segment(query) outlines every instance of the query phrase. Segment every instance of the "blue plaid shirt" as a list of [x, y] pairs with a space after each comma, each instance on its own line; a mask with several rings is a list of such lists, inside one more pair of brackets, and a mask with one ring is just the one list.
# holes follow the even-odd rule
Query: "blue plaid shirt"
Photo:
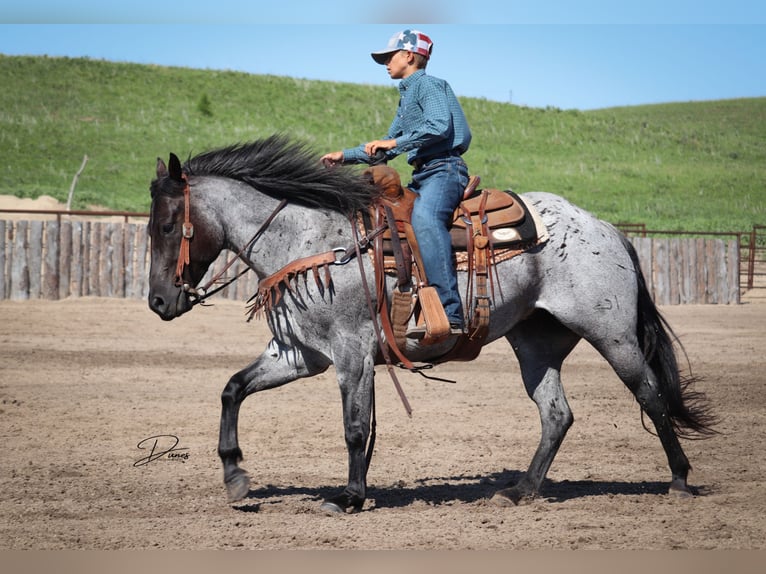
[[[421, 159], [453, 153], [462, 154], [468, 149], [471, 141], [471, 132], [460, 104], [449, 84], [444, 80], [428, 75], [421, 69], [401, 81], [399, 85], [400, 99], [397, 113], [384, 139], [396, 139], [397, 146], [386, 153], [388, 159], [392, 159], [402, 153], [407, 153], [407, 160], [410, 164], [417, 159]], [[343, 150], [345, 163], [369, 163], [371, 159], [364, 151], [364, 143], [356, 147]]]

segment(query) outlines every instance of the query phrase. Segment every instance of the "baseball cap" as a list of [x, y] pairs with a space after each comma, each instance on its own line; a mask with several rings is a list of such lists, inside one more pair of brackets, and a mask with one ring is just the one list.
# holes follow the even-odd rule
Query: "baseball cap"
[[385, 64], [389, 54], [400, 50], [404, 50], [416, 53], [429, 58], [432, 50], [433, 44], [430, 38], [426, 35], [418, 30], [406, 29], [395, 34], [391, 37], [385, 49], [371, 53], [371, 57], [379, 64]]

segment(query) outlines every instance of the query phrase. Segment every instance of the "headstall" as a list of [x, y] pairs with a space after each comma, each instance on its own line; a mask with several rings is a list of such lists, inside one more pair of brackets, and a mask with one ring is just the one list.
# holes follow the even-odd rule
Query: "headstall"
[[[181, 175], [185, 184], [183, 192], [184, 202], [184, 220], [182, 226], [182, 234], [174, 282], [177, 287], [181, 287], [190, 297], [192, 305], [203, 303], [208, 298], [226, 287], [253, 268], [253, 264], [245, 254], [254, 244], [281, 210], [287, 203], [286, 198], [281, 201], [252, 237], [233, 257], [228, 260], [221, 270], [217, 273], [202, 287], [195, 288], [183, 280], [183, 273], [190, 261], [190, 242], [194, 235], [194, 227], [190, 219], [190, 185], [186, 173]], [[222, 282], [220, 280], [237, 259], [243, 259], [247, 265], [242, 271], [226, 281]], [[218, 282], [218, 286], [213, 289], [209, 289]]]

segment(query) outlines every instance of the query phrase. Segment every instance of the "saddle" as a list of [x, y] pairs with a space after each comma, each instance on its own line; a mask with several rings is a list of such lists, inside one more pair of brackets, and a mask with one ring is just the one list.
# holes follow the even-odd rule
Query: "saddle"
[[[467, 333], [459, 338], [446, 360], [472, 360], [478, 355], [488, 335], [493, 266], [496, 262], [508, 259], [545, 240], [547, 236], [538, 216], [514, 192], [495, 189], [477, 189], [481, 178], [472, 175], [464, 193], [464, 198], [454, 213], [450, 232], [456, 268], [469, 274], [466, 300], [468, 307]], [[386, 308], [385, 275], [396, 275], [396, 284], [390, 298], [391, 309], [381, 309], [384, 331], [390, 318], [390, 333], [385, 334], [395, 352], [406, 347], [406, 328], [414, 314], [416, 324], [425, 324], [426, 334], [421, 344], [426, 345], [444, 341], [450, 332], [449, 323], [434, 287], [430, 286], [422, 266], [418, 244], [410, 223], [412, 210], [417, 194], [401, 185], [400, 177], [394, 168], [379, 164], [365, 170], [364, 175], [382, 191], [380, 200], [361, 216], [359, 225], [368, 238], [373, 238], [371, 251], [375, 268], [379, 304]]]

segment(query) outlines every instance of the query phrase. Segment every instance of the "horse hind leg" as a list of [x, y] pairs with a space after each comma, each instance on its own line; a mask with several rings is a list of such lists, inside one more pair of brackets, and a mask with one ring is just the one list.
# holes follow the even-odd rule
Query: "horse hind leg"
[[715, 434], [713, 427], [716, 421], [706, 397], [689, 386], [692, 381], [683, 379], [679, 371], [674, 345], [675, 335], [656, 307], [647, 288], [635, 250], [627, 239], [623, 237], [623, 243], [634, 265], [637, 283], [637, 299], [634, 334], [610, 337], [603, 334], [593, 345], [607, 360], [621, 379], [633, 393], [643, 410], [652, 421], [667, 457], [672, 476], [669, 493], [685, 497], [692, 495], [687, 483], [687, 476], [691, 467], [679, 441], [679, 436], [703, 438]]
[[[681, 395], [680, 380], [676, 371], [670, 380], [665, 380], [669, 375], [658, 368], [647, 363], [637, 342], [630, 344], [612, 345], [602, 348], [597, 348], [610, 364], [623, 382], [634, 395], [642, 410], [652, 422], [666, 455], [671, 473], [670, 494], [685, 497], [693, 495], [686, 482], [691, 466], [688, 459], [681, 446], [674, 421], [675, 417], [673, 404], [676, 400], [682, 401]], [[677, 399], [670, 396], [678, 393]]]
[[560, 372], [562, 363], [579, 341], [580, 337], [562, 325], [547, 312], [538, 311], [534, 316], [517, 325], [507, 336], [520, 363], [522, 377], [527, 393], [537, 405], [541, 422], [541, 439], [527, 471], [517, 484], [499, 491], [491, 498], [494, 503], [503, 506], [515, 504], [538, 495], [548, 471], [574, 419], [561, 383]]
[[671, 472], [671, 481], [668, 493], [680, 497], [691, 497], [692, 493], [687, 482], [688, 474], [691, 469], [690, 462], [684, 452], [672, 423], [672, 419], [667, 405], [658, 387], [657, 379], [653, 371], [647, 367], [645, 373], [637, 387], [629, 385], [642, 409], [650, 418], [655, 428], [666, 455]]

